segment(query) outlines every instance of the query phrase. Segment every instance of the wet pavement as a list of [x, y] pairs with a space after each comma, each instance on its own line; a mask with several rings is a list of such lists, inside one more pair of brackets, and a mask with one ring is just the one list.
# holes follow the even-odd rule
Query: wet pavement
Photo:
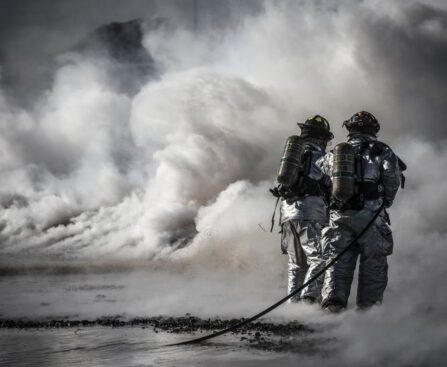
[[[336, 341], [327, 336], [321, 328], [310, 320], [303, 322], [280, 313], [249, 324], [238, 330], [200, 344], [172, 347], [165, 345], [203, 336], [244, 320], [237, 314], [250, 316], [267, 302], [268, 297], [274, 300], [283, 294], [283, 288], [271, 288], [271, 293], [258, 291], [250, 280], [240, 282], [237, 288], [223, 282], [218, 277], [205, 279], [192, 277], [188, 279], [174, 275], [139, 272], [110, 274], [22, 275], [0, 277], [0, 290], [3, 299], [0, 305], [0, 366], [58, 366], [62, 365], [91, 366], [197, 366], [220, 365], [243, 366], [256, 366], [295, 365], [299, 358], [301, 365], [314, 365], [314, 361], [326, 362], [335, 349]], [[200, 315], [179, 312], [196, 309]]]

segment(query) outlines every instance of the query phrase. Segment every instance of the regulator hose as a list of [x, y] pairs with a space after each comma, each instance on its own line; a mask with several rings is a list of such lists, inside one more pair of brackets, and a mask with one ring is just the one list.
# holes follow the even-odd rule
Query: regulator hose
[[317, 279], [318, 278], [350, 249], [367, 231], [372, 225], [380, 214], [384, 207], [383, 203], [378, 210], [374, 214], [372, 218], [361, 232], [359, 232], [351, 242], [335, 257], [326, 263], [325, 267], [318, 272], [300, 287], [296, 289], [286, 296], [269, 307], [249, 318], [236, 323], [228, 328], [215, 332], [211, 334], [181, 342], [166, 345], [166, 347], [171, 346], [178, 346], [199, 343], [203, 341], [208, 340], [238, 329], [248, 324], [265, 315], [287, 301]]

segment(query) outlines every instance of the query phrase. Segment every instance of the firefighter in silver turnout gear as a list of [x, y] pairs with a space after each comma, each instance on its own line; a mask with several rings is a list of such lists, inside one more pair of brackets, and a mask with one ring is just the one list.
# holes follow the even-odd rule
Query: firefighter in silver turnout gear
[[[391, 206], [400, 185], [404, 178], [401, 172], [406, 168], [404, 163], [395, 155], [389, 146], [377, 140], [377, 134], [381, 126], [372, 114], [363, 111], [356, 114], [343, 124], [349, 131], [348, 142], [337, 145], [332, 153], [325, 156], [321, 163], [323, 172], [329, 176], [333, 183], [329, 226], [323, 229], [321, 242], [325, 259], [329, 260], [341, 252], [359, 232], [363, 230], [383, 203], [386, 209]], [[367, 232], [358, 241], [356, 245], [351, 248], [331, 267], [326, 271], [322, 293], [322, 307], [328, 311], [337, 312], [346, 308], [358, 256], [360, 256], [358, 287], [356, 304], [360, 308], [366, 308], [381, 303], [388, 279], [387, 274], [388, 269], [387, 258], [393, 251], [393, 239], [388, 215], [384, 209]], [[354, 172], [350, 172], [350, 164]]]
[[[329, 124], [323, 117], [317, 115], [298, 125], [301, 129], [301, 136], [290, 137], [286, 145], [285, 153], [277, 180], [280, 185], [272, 191], [275, 196], [281, 196], [281, 248], [284, 254], [288, 254], [288, 294], [295, 290], [319, 271], [324, 264], [320, 243], [321, 229], [328, 224], [328, 210], [329, 188], [322, 182], [325, 178], [316, 162], [324, 156], [327, 143], [333, 138]], [[287, 148], [291, 138], [297, 139], [300, 145], [299, 160], [299, 169], [296, 177], [289, 179], [281, 179], [284, 165], [292, 163], [290, 167], [294, 168], [293, 163], [298, 163], [287, 157]], [[313, 282], [300, 293], [291, 298], [289, 302], [296, 302], [303, 300], [309, 303], [320, 302], [322, 282], [320, 278], [318, 282]]]

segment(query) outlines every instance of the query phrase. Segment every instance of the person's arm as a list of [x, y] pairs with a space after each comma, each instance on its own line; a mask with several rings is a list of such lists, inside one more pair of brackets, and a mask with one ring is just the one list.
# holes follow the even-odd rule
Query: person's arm
[[333, 155], [330, 151], [316, 161], [316, 165], [320, 170], [323, 174], [323, 176], [319, 182], [320, 187], [324, 194], [325, 200], [329, 206], [331, 198], [332, 190], [332, 181], [333, 159]]
[[321, 181], [329, 190], [332, 190], [332, 181], [331, 176], [332, 178], [333, 162], [333, 154], [332, 152], [328, 152], [323, 156], [316, 161], [316, 164], [323, 174], [323, 177]]

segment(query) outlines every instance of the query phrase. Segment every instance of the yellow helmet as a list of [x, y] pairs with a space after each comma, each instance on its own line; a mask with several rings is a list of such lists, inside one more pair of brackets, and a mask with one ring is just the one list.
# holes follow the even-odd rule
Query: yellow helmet
[[327, 140], [331, 140], [334, 136], [330, 130], [330, 125], [328, 121], [323, 117], [319, 115], [314, 116], [309, 118], [303, 123], [297, 123], [301, 129], [301, 136], [305, 138], [306, 137], [311, 137], [319, 139]]

